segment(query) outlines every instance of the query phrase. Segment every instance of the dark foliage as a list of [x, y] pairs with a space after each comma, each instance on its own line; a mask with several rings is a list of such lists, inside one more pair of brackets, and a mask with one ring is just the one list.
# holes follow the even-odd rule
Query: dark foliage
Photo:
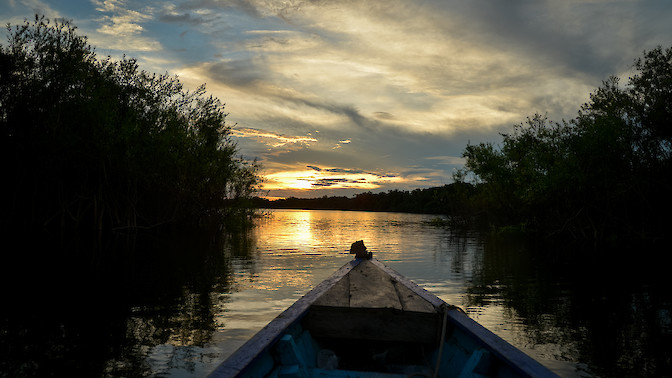
[[43, 18], [36, 17], [34, 22], [8, 28], [8, 44], [0, 47], [0, 144], [4, 189], [2, 221], [4, 225], [59, 227], [86, 229], [136, 228], [179, 223], [220, 223], [235, 216], [249, 215], [249, 198], [258, 187], [257, 165], [237, 158], [235, 145], [230, 139], [223, 105], [218, 99], [206, 95], [204, 86], [195, 91], [186, 91], [176, 77], [152, 74], [140, 70], [134, 59], [98, 59], [84, 37], [78, 36], [68, 22], [51, 23]]
[[475, 178], [478, 193], [469, 200], [472, 211], [481, 213], [494, 226], [523, 225], [547, 234], [570, 235], [576, 238], [597, 240], [654, 239], [666, 237], [670, 222], [672, 179], [672, 47], [665, 50], [659, 47], [644, 54], [634, 65], [636, 73], [623, 88], [613, 76], [592, 94], [590, 102], [582, 106], [576, 118], [568, 122], [552, 122], [537, 114], [524, 124], [515, 126], [512, 134], [503, 134], [503, 143], [497, 146], [487, 143], [467, 146], [463, 155], [467, 159], [465, 171], [461, 172], [458, 181]]

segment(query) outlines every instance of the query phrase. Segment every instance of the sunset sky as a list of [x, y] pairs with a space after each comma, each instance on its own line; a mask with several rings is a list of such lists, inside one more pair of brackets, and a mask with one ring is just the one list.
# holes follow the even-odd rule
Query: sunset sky
[[71, 20], [81, 35], [86, 35], [100, 57], [135, 57], [144, 71], [176, 74], [188, 89], [206, 83], [206, 90], [226, 103], [229, 125], [235, 125], [231, 133], [243, 157], [261, 161], [268, 197], [298, 196], [308, 197], [431, 187], [450, 183], [452, 172], [463, 165], [462, 152], [467, 143], [499, 142], [499, 134], [536, 113], [547, 114], [551, 120], [573, 119], [580, 106], [609, 75], [628, 77], [634, 60], [657, 45], [672, 47], [672, 0], [549, 0], [471, 1], [443, 0], [427, 1], [393, 0], [380, 1], [166, 0], [0, 0], [0, 22], [17, 24], [38, 14]]

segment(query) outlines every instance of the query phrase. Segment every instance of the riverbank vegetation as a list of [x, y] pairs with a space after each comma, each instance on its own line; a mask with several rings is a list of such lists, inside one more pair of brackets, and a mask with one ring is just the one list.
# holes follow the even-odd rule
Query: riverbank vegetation
[[2, 227], [21, 226], [98, 230], [150, 228], [168, 224], [211, 224], [238, 223], [250, 216], [252, 207], [250, 199], [257, 189], [260, 181], [257, 164], [237, 157], [237, 148], [230, 138], [230, 128], [225, 122], [224, 104], [206, 93], [204, 86], [188, 92], [175, 76], [152, 74], [139, 69], [136, 60], [125, 57], [121, 60], [99, 59], [85, 37], [79, 36], [68, 22], [54, 22], [36, 17], [34, 21], [8, 28], [8, 45], [0, 45], [0, 139], [4, 192], [2, 199]]
[[464, 201], [473, 190], [473, 185], [466, 183], [453, 183], [448, 185], [424, 189], [415, 189], [411, 191], [395, 190], [380, 193], [364, 192], [351, 197], [341, 196], [325, 196], [317, 198], [300, 198], [292, 197], [274, 200], [269, 200], [262, 198], [254, 198], [258, 207], [267, 208], [279, 208], [317, 210], [344, 210], [377, 211], [434, 214], [447, 214], [462, 213]]
[[512, 132], [503, 134], [501, 144], [483, 143], [466, 146], [463, 155], [466, 159], [465, 169], [455, 175], [456, 182], [475, 183], [475, 192], [469, 199], [467, 214], [476, 215], [495, 227], [514, 226], [535, 230], [545, 235], [562, 235], [579, 239], [606, 240], [640, 239], [651, 240], [666, 239], [671, 225], [672, 194], [672, 48], [664, 49], [659, 47], [645, 53], [634, 65], [635, 74], [622, 86], [618, 77], [611, 77], [590, 96], [590, 101], [581, 107], [576, 118], [569, 121], [554, 122], [541, 115], [530, 117], [525, 123], [515, 126]]

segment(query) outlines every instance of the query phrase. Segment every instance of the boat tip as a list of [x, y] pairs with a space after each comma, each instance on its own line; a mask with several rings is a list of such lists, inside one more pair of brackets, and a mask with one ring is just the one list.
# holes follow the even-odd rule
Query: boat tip
[[353, 243], [352, 244], [350, 250], [350, 254], [355, 254], [355, 258], [359, 258], [370, 259], [372, 258], [372, 254], [371, 252], [367, 252], [367, 249], [362, 239]]

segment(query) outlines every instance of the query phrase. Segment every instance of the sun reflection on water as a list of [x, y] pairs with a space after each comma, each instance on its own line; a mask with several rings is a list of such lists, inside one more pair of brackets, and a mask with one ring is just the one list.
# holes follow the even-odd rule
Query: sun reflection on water
[[[477, 321], [542, 361], [556, 364], [557, 370], [571, 369], [571, 365], [562, 361], [564, 351], [557, 342], [547, 343], [536, 334], [532, 339], [522, 317], [504, 300], [502, 288], [478, 275], [489, 262], [484, 260], [484, 250], [479, 238], [465, 234], [456, 234], [447, 229], [431, 226], [432, 216], [412, 214], [327, 211], [273, 210], [269, 217], [260, 219], [256, 228], [251, 231], [249, 250], [242, 254], [232, 250], [230, 284], [227, 291], [213, 296], [214, 304], [215, 331], [210, 342], [206, 346], [210, 357], [204, 359], [199, 365], [206, 374], [274, 318], [352, 258], [348, 251], [353, 241], [362, 240], [376, 258], [449, 303], [463, 307]], [[554, 332], [552, 320], [540, 325], [540, 332]]]

